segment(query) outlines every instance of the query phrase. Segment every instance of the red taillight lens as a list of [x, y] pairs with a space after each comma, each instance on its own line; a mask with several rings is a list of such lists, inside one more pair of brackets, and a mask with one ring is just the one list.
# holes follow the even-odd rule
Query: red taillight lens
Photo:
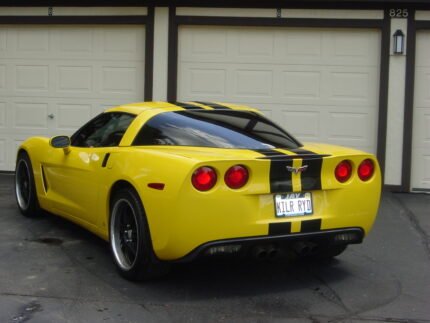
[[230, 167], [225, 174], [224, 180], [228, 187], [232, 188], [233, 189], [238, 189], [244, 186], [247, 182], [249, 177], [249, 173], [246, 167], [245, 167], [241, 165], [236, 165], [231, 167]]
[[371, 159], [367, 159], [362, 162], [361, 163], [358, 168], [358, 174], [359, 178], [363, 181], [367, 181], [368, 180], [373, 176], [375, 167], [374, 163]]
[[204, 166], [199, 168], [193, 173], [192, 178], [192, 183], [194, 187], [198, 190], [203, 191], [207, 191], [214, 187], [214, 184], [215, 186], [217, 180], [217, 176], [215, 171], [212, 167]]
[[351, 176], [352, 172], [352, 166], [350, 162], [346, 160], [342, 160], [337, 166], [335, 170], [335, 176], [338, 181], [342, 183], [346, 182]]

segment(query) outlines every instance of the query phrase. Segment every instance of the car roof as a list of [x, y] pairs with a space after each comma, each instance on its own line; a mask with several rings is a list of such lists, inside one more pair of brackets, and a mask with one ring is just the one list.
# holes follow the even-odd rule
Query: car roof
[[132, 114], [138, 115], [146, 111], [154, 111], [159, 110], [157, 112], [177, 111], [190, 110], [240, 110], [251, 111], [261, 113], [259, 110], [248, 106], [228, 103], [215, 102], [199, 101], [176, 102], [158, 101], [153, 101], [151, 102], [141, 102], [122, 105], [115, 107], [107, 109], [106, 112], [124, 112]]

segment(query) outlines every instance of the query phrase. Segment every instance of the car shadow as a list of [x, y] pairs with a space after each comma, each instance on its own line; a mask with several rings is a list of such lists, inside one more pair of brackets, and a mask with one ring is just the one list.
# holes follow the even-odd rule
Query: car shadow
[[335, 260], [320, 262], [289, 259], [258, 260], [251, 258], [241, 258], [214, 256], [201, 258], [189, 263], [173, 263], [168, 274], [156, 280], [135, 283], [127, 281], [118, 274], [112, 260], [108, 243], [82, 228], [60, 217], [48, 213], [34, 219], [23, 219], [31, 228], [31, 235], [24, 239], [36, 243], [41, 243], [61, 248], [73, 259], [73, 263], [88, 273], [88, 282], [96, 279], [123, 294], [135, 302], [150, 302], [155, 303], [176, 302], [180, 300], [225, 299], [237, 297], [251, 297], [255, 295], [270, 294], [307, 289], [317, 291], [321, 285], [327, 285], [334, 281], [345, 280], [349, 275], [348, 270], [344, 268], [342, 260]]

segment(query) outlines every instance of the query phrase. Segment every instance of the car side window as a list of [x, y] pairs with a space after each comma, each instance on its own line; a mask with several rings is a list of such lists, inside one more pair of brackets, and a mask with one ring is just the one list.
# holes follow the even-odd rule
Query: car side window
[[89, 122], [74, 134], [71, 139], [72, 146], [81, 147], [107, 147], [118, 146], [125, 132], [134, 118], [136, 117], [130, 114], [114, 112], [112, 113], [104, 113], [98, 116]]

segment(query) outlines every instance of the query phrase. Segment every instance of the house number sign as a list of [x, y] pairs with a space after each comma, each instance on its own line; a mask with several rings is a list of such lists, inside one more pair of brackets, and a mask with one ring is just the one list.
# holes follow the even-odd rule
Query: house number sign
[[390, 9], [389, 12], [389, 16], [392, 18], [407, 18], [409, 16], [408, 9]]

